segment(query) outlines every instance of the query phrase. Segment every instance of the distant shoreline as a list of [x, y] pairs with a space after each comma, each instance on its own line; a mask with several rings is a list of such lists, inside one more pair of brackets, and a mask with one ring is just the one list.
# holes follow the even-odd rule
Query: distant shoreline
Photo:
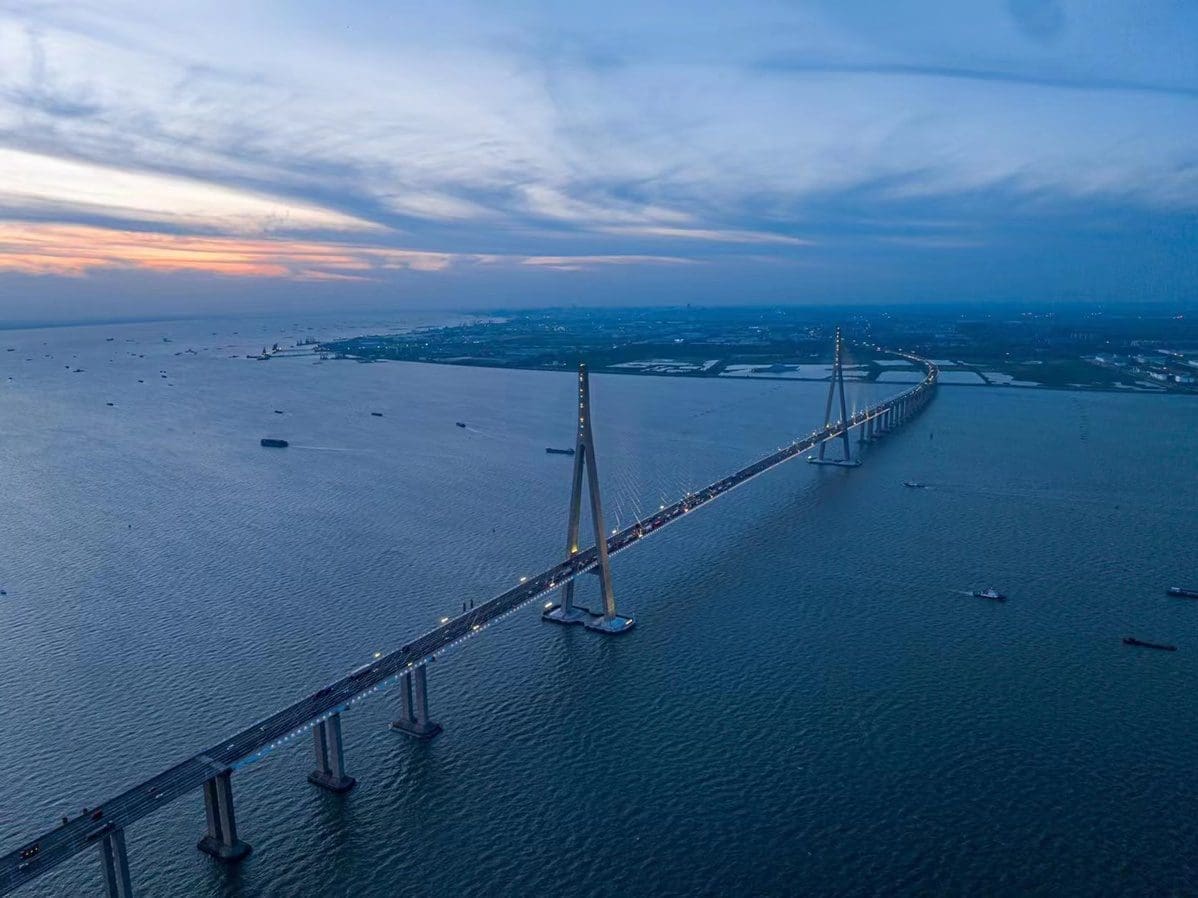
[[988, 386], [1082, 392], [1198, 394], [1198, 323], [1179, 318], [1152, 320], [1083, 315], [1031, 314], [1012, 317], [966, 316], [926, 310], [909, 316], [848, 314], [848, 321], [808, 309], [691, 309], [560, 310], [516, 313], [502, 320], [430, 328], [406, 334], [377, 331], [318, 344], [323, 357], [426, 362], [459, 366], [532, 370], [571, 370], [584, 358], [592, 372], [720, 379], [827, 382], [836, 334], [842, 334], [846, 381], [898, 385], [908, 369], [890, 350], [906, 350], [938, 362], [944, 386]]
[[[939, 381], [937, 387], [1006, 390], [1097, 393], [1198, 397], [1198, 393], [1131, 387], [1118, 388], [1095, 385], [1075, 385], [992, 383], [964, 383]], [[598, 367], [592, 367], [591, 373], [596, 374], [721, 382], [767, 382], [828, 383], [830, 378], [784, 377], [768, 375], [739, 376], [711, 375], [700, 373], [672, 373]], [[325, 361], [353, 362], [359, 364], [389, 363], [434, 365], [446, 367], [495, 370], [532, 371], [552, 373], [569, 373], [573, 369], [566, 367], [473, 364], [432, 359], [405, 359], [375, 358], [347, 355], [341, 358], [330, 358]], [[846, 378], [846, 387], [856, 384], [902, 387], [911, 385], [901, 381], [875, 381]]]

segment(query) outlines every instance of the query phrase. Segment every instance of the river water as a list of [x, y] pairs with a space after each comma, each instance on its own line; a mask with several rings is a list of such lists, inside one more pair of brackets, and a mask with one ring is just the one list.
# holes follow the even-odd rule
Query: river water
[[[445, 734], [424, 745], [388, 730], [397, 699], [384, 694], [346, 715], [346, 764], [360, 785], [342, 798], [306, 784], [311, 752], [307, 738], [234, 775], [239, 828], [254, 854], [230, 869], [194, 849], [204, 824], [200, 794], [178, 800], [127, 833], [135, 888], [146, 896], [1194, 894], [1198, 837], [1198, 602], [1166, 598], [1168, 584], [1197, 584], [1198, 402], [1168, 397], [945, 386], [925, 413], [849, 470], [785, 464], [622, 555], [613, 564], [617, 602], [639, 625], [618, 640], [544, 624], [529, 607], [437, 662], [429, 674], [431, 707]], [[543, 451], [572, 443], [572, 374], [285, 358], [246, 360], [262, 343], [367, 332], [428, 320], [161, 322], [0, 332], [0, 744], [0, 846], [3, 850], [112, 795], [405, 641], [469, 601], [490, 597], [563, 553], [571, 459]], [[718, 478], [821, 423], [822, 384], [593, 376], [596, 445], [610, 528]], [[87, 854], [23, 890], [32, 897], [99, 894], [99, 860]], [[1175, 654], [1124, 647], [1123, 635], [1178, 644]], [[993, 584], [1011, 596], [1004, 605], [971, 598], [968, 591]], [[900, 387], [852, 387], [858, 404]], [[260, 449], [263, 435], [290, 439], [288, 450]]]

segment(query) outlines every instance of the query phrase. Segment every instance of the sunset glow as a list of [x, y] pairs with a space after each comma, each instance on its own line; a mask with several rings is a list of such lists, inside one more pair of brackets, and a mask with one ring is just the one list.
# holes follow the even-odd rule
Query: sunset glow
[[78, 225], [8, 223], [0, 223], [0, 271], [28, 274], [78, 276], [103, 269], [137, 269], [161, 272], [185, 271], [254, 278], [270, 277], [319, 280], [364, 278], [374, 271], [404, 269], [435, 272], [447, 268], [453, 257], [447, 254], [422, 252], [363, 245], [347, 245], [298, 240], [192, 236], [128, 231]]
[[163, 273], [196, 272], [228, 277], [269, 278], [316, 281], [368, 281], [393, 271], [441, 272], [455, 264], [490, 265], [512, 264], [550, 270], [574, 271], [600, 267], [648, 265], [682, 265], [694, 261], [683, 257], [631, 255], [541, 256], [439, 253], [366, 244], [321, 242], [311, 240], [183, 235], [122, 230], [91, 226], [11, 222], [0, 222], [0, 273], [78, 277], [102, 270], [138, 270]]

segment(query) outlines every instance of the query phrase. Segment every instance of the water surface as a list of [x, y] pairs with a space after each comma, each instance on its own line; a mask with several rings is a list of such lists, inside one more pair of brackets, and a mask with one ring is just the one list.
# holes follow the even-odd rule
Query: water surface
[[[360, 785], [343, 799], [310, 787], [307, 741], [236, 774], [240, 832], [255, 851], [240, 867], [225, 869], [193, 847], [204, 826], [200, 795], [182, 798], [128, 832], [135, 888], [147, 896], [891, 894], [1192, 894], [1195, 880], [1198, 603], [1165, 598], [1165, 585], [1198, 581], [1193, 534], [1198, 404], [1185, 398], [945, 387], [926, 413], [849, 471], [789, 463], [615, 559], [616, 598], [639, 628], [615, 641], [543, 624], [530, 607], [433, 665], [430, 701], [445, 735], [420, 745], [388, 730], [395, 698], [367, 701], [344, 720], [348, 766]], [[171, 764], [426, 629], [440, 617], [549, 565], [563, 550], [571, 459], [543, 452], [572, 441], [572, 374], [244, 357], [267, 341], [372, 331], [397, 322], [228, 321], [0, 332], [0, 639], [0, 838], [5, 848]], [[820, 423], [823, 386], [597, 375], [592, 384], [600, 467], [610, 528], [728, 473]], [[49, 896], [99, 893], [99, 860], [85, 855], [22, 893]], [[1179, 644], [1174, 654], [1125, 649], [1125, 634]], [[965, 593], [992, 583], [1011, 595], [1006, 605], [975, 600]], [[289, 450], [260, 449], [262, 435], [290, 439]], [[853, 386], [858, 404], [890, 388]]]

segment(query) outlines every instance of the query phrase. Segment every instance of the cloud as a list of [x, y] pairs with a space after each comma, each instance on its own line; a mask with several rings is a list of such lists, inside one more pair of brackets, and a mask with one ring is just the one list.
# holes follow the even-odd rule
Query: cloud
[[531, 256], [521, 260], [522, 265], [557, 270], [574, 271], [601, 266], [685, 265], [693, 264], [695, 260], [681, 257], [634, 255], [602, 255], [584, 256]]
[[453, 255], [357, 244], [346, 244], [288, 239], [270, 239], [152, 233], [87, 226], [27, 223], [0, 223], [0, 271], [28, 274], [78, 276], [104, 269], [137, 269], [161, 272], [194, 272], [252, 278], [324, 279], [368, 276], [382, 270], [442, 271], [452, 263]]
[[812, 245], [813, 241], [777, 233], [747, 230], [676, 227], [653, 225], [602, 227], [604, 233], [657, 238], [693, 240], [738, 244], [772, 244], [798, 246]]
[[[395, 269], [472, 267], [495, 273], [586, 268], [600, 273], [628, 266], [772, 258], [861, 278], [861, 269], [846, 262], [858, 246], [881, 246], [909, 220], [953, 219], [972, 240], [994, 248], [1056, 215], [1084, 231], [1100, 209], [1138, 235], [1146, 225], [1198, 211], [1198, 93], [1188, 51], [1198, 36], [1198, 14], [1181, 4], [1145, 17], [1134, 10], [1030, 0], [981, 5], [935, 0], [862, 7], [832, 0], [675, 5], [612, 0], [602, 8], [514, 0], [501, 12], [467, 2], [326, 5], [224, 0], [108, 0], [103, 4], [35, 0], [0, 9], [0, 221], [30, 221], [38, 244], [6, 269], [88, 272], [113, 265], [140, 271], [157, 264], [257, 278], [380, 278]], [[161, 234], [157, 261], [141, 258], [119, 234]], [[919, 257], [954, 249], [952, 233], [919, 240]]]
[[324, 281], [352, 281], [381, 280], [399, 271], [442, 272], [454, 266], [487, 266], [520, 265], [561, 270], [580, 270], [597, 266], [687, 264], [692, 260], [676, 257], [636, 255], [533, 256], [431, 252], [364, 243], [344, 243], [282, 238], [252, 238], [151, 233], [82, 225], [0, 222], [0, 273], [78, 277], [102, 270], [139, 270], [163, 273], [196, 272], [226, 277]]
[[561, 188], [543, 184], [522, 185], [521, 192], [525, 201], [525, 208], [535, 216], [581, 225], [608, 225], [614, 223], [642, 224], [647, 223], [685, 223], [692, 220], [691, 216], [683, 212], [651, 204], [641, 204], [610, 198], [605, 202], [577, 198]]
[[414, 193], [384, 194], [379, 198], [385, 207], [402, 215], [437, 221], [455, 221], [470, 220], [488, 217], [491, 213], [488, 209], [477, 203], [444, 193], [430, 192]]
[[241, 234], [312, 230], [371, 230], [378, 227], [370, 222], [304, 202], [251, 193], [195, 179], [129, 170], [0, 147], [0, 212], [11, 216], [33, 214], [71, 219], [85, 215]]

